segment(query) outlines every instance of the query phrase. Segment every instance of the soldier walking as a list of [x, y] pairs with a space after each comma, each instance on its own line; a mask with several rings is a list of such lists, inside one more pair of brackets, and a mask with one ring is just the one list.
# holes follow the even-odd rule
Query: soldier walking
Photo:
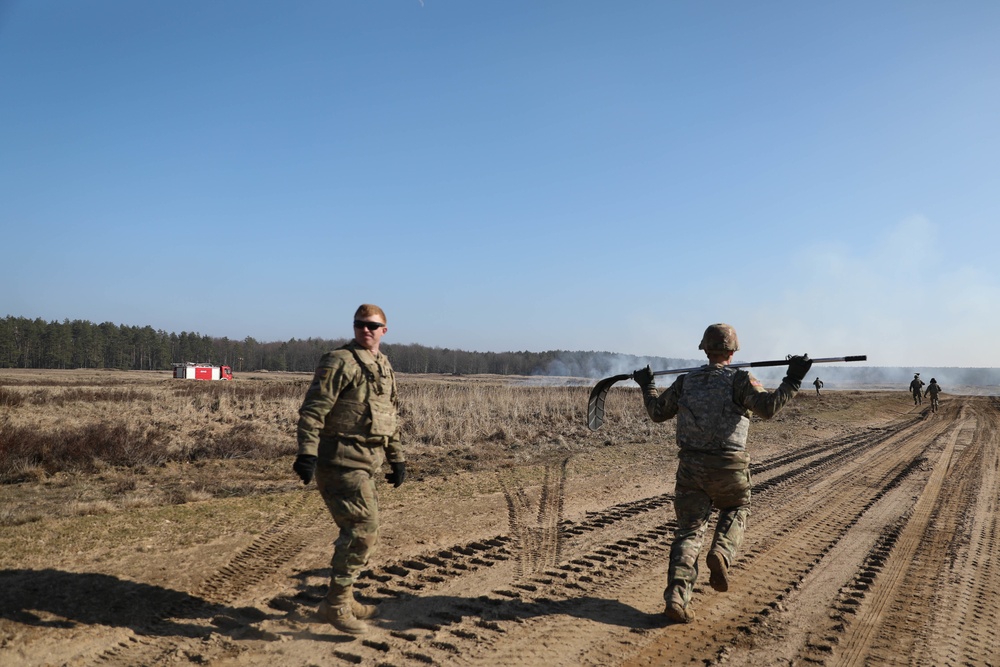
[[922, 403], [922, 388], [925, 383], [919, 378], [920, 373], [915, 373], [914, 377], [909, 386], [914, 399], [914, 404], [918, 405]]
[[710, 572], [710, 585], [719, 592], [728, 591], [729, 570], [737, 555], [750, 511], [751, 483], [746, 443], [751, 413], [769, 419], [795, 395], [812, 364], [807, 355], [790, 357], [786, 375], [777, 389], [769, 393], [749, 371], [728, 367], [740, 345], [732, 325], [712, 324], [705, 331], [699, 347], [707, 354], [708, 363], [697, 370], [679, 376], [668, 389], [659, 394], [649, 366], [633, 375], [641, 387], [646, 412], [655, 423], [677, 417], [676, 439], [679, 449], [674, 501], [677, 527], [671, 549], [667, 583], [664, 593], [666, 617], [675, 622], [690, 622], [695, 617], [690, 608], [691, 593], [698, 576], [698, 559], [713, 506], [720, 511], [706, 563]]
[[385, 312], [377, 306], [363, 303], [354, 314], [354, 340], [322, 357], [300, 408], [297, 431], [298, 455], [292, 467], [306, 485], [315, 477], [318, 488], [339, 530], [331, 562], [331, 579], [328, 594], [318, 607], [319, 616], [343, 632], [359, 635], [368, 631], [364, 621], [377, 615], [377, 607], [363, 604], [354, 599], [353, 585], [376, 548], [379, 535], [379, 514], [375, 478], [387, 457], [392, 472], [385, 477], [396, 488], [403, 483], [406, 473], [405, 459], [400, 439], [397, 384], [388, 358], [379, 351], [380, 341], [387, 331]]
[[820, 395], [820, 390], [824, 385], [824, 384], [817, 376], [812, 384], [814, 385], [816, 392], [817, 395]]
[[930, 395], [932, 412], [937, 412], [939, 405], [939, 395], [942, 391], [941, 387], [937, 383], [935, 378], [932, 378], [924, 394], [926, 396]]

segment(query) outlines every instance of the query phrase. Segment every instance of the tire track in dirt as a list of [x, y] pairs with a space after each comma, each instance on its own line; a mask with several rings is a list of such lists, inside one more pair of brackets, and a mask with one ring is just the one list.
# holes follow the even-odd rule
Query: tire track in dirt
[[537, 512], [533, 508], [524, 488], [500, 473], [497, 477], [508, 508], [510, 534], [515, 540], [515, 545], [518, 555], [518, 569], [517, 576], [522, 577], [530, 575], [546, 567], [550, 567], [558, 562], [560, 547], [559, 527], [561, 520], [566, 477], [566, 470], [569, 458], [565, 458], [557, 465], [551, 462], [545, 466]]
[[969, 468], [982, 476], [973, 509], [966, 513], [969, 539], [968, 547], [956, 554], [949, 566], [953, 579], [952, 588], [962, 592], [962, 597], [969, 602], [962, 606], [962, 615], [949, 614], [947, 604], [938, 605], [940, 623], [934, 625], [935, 632], [943, 636], [960, 638], [959, 649], [962, 659], [969, 661], [972, 656], [991, 656], [994, 665], [1000, 662], [994, 658], [1000, 655], [1000, 638], [994, 629], [1000, 627], [1000, 566], [996, 555], [1000, 549], [1000, 399], [993, 397], [986, 413], [987, 418], [979, 423], [972, 442], [984, 445]]
[[[622, 653], [609, 653], [609, 646], [627, 653], [649, 635], [654, 634], [661, 621], [658, 612], [662, 609], [661, 602], [656, 614], [633, 613], [627, 628], [616, 628], [605, 634], [602, 627], [581, 626], [576, 617], [564, 617], [563, 623], [573, 626], [575, 634], [573, 644], [553, 642], [552, 625], [557, 622], [544, 619], [543, 627], [534, 632], [534, 637], [521, 637], [521, 631], [516, 642], [506, 641], [509, 646], [531, 647], [504, 654], [490, 654], [487, 659], [503, 658], [496, 663], [523, 664], [616, 664], [622, 660]], [[824, 444], [807, 446], [781, 457], [784, 461], [771, 463], [772, 472], [760, 485], [768, 494], [786, 487], [803, 488], [802, 475], [823, 476], [826, 468], [834, 467], [864, 451], [873, 451], [884, 441], [902, 429], [904, 425], [895, 428], [875, 430]], [[600, 589], [602, 598], [618, 596], [625, 603], [638, 599], [652, 587], [658, 593], [663, 587], [670, 536], [667, 532], [653, 572], [643, 569], [620, 572], [615, 582]], [[762, 615], [766, 615], [770, 601], [775, 597], [780, 600], [784, 592], [766, 591], [756, 604], [765, 610]], [[697, 646], [699, 631], [690, 626], [682, 626], [693, 633], [683, 640], [691, 646]], [[543, 655], [533, 646], [546, 641], [553, 647]], [[697, 654], [686, 656], [673, 651], [670, 660], [705, 657]], [[705, 635], [700, 640], [710, 647], [717, 645]], [[897, 483], [895, 476], [884, 481], [887, 488]], [[818, 532], [827, 532], [822, 521], [817, 520]], [[836, 518], [840, 510], [827, 508], [827, 512]], [[696, 587], [696, 597], [705, 593], [701, 587]], [[652, 663], [661, 665], [663, 658], [658, 656]], [[577, 651], [567, 651], [567, 645], [577, 646]], [[777, 556], [774, 560], [783, 561], [788, 556]], [[627, 614], [622, 608], [618, 615]], [[743, 624], [746, 614], [741, 614]]]
[[[244, 624], [261, 620], [261, 616], [245, 619], [231, 619], [225, 605], [253, 586], [275, 573], [304, 547], [309, 540], [309, 528], [318, 524], [321, 512], [313, 510], [311, 518], [302, 521], [303, 516], [309, 517], [310, 512], [307, 507], [312, 495], [304, 492], [296, 496], [272, 524], [229, 562], [205, 581], [183, 602], [166, 608], [146, 624], [133, 628], [130, 636], [94, 657], [92, 665], [153, 665], [174, 661], [178, 651], [175, 634], [167, 630], [173, 619], [183, 619], [189, 622], [189, 630], [200, 619], [210, 619], [214, 625]], [[205, 626], [205, 635], [214, 629], [210, 626]]]
[[522, 596], [522, 607], [515, 623], [503, 626], [505, 631], [502, 641], [486, 642], [470, 648], [461, 664], [476, 665], [499, 665], [578, 664], [574, 655], [588, 636], [586, 621], [595, 620], [605, 623], [625, 624], [630, 631], [653, 627], [661, 622], [657, 615], [644, 614], [622, 604], [619, 599], [631, 597], [629, 587], [634, 580], [633, 573], [644, 572], [665, 559], [675, 524], [668, 522], [608, 542], [561, 564], [553, 574], [562, 578], [560, 587], [547, 586], [532, 590], [531, 596]]
[[1000, 400], [994, 397], [986, 410], [975, 409], [976, 426], [972, 434], [966, 428], [959, 437], [944, 487], [947, 493], [941, 500], [942, 509], [952, 513], [955, 538], [950, 539], [936, 522], [933, 528], [939, 538], [935, 543], [947, 542], [946, 558], [938, 578], [942, 582], [930, 607], [933, 612], [926, 643], [919, 644], [916, 655], [927, 658], [929, 664], [986, 664], [984, 660], [1000, 657], [1000, 640], [992, 630], [1000, 626], [1000, 570], [997, 565], [998, 529], [998, 502], [1000, 498], [1000, 431]]
[[[937, 513], [942, 484], [955, 448], [955, 444], [963, 426], [959, 425], [943, 435], [947, 440], [925, 487], [890, 556], [889, 567], [882, 569], [883, 576], [879, 577], [871, 591], [866, 605], [861, 608], [854, 622], [850, 625], [839, 660], [845, 665], [863, 665], [876, 643], [883, 644], [878, 635], [883, 623], [883, 616], [888, 614], [890, 605], [896, 602], [907, 575], [912, 570], [909, 566], [932, 520], [932, 513]], [[915, 637], [911, 631], [895, 636], [900, 654], [909, 654]], [[901, 611], [919, 622], [920, 614], [909, 614], [909, 610], [897, 610], [894, 615], [898, 616]], [[920, 606], [925, 610], [926, 598]], [[887, 628], [891, 629], [895, 623], [890, 622]], [[885, 653], [884, 644], [879, 653]]]
[[833, 449], [805, 448], [787, 457], [795, 466], [786, 470], [772, 468], [768, 479], [755, 483], [754, 511], [745, 554], [734, 566], [736, 581], [753, 581], [753, 586], [737, 595], [708, 593], [696, 586], [693, 602], [702, 617], [690, 624], [669, 627], [648, 644], [621, 663], [629, 665], [661, 664], [667, 655], [671, 661], [700, 661], [709, 664], [725, 659], [730, 646], [744, 641], [767, 623], [769, 616], [782, 609], [788, 596], [875, 503], [914, 471], [927, 446], [926, 423], [912, 420], [886, 429], [878, 429], [826, 443]]
[[1000, 648], [995, 632], [983, 632], [979, 628], [997, 628], [999, 579], [994, 556], [997, 545], [998, 450], [997, 431], [999, 424], [995, 398], [986, 411], [976, 403], [964, 404], [947, 433], [941, 436], [946, 441], [932, 473], [880, 576], [876, 579], [869, 595], [862, 598], [853, 621], [848, 626], [841, 651], [834, 651], [831, 660], [844, 665], [879, 664], [994, 664]]
[[[342, 659], [359, 664], [391, 659], [391, 664], [615, 664], [601, 649], [591, 650], [591, 646], [604, 646], [609, 638], [627, 646], [655, 631], [662, 621], [658, 613], [643, 613], [618, 601], [631, 599], [649, 588], [650, 569], [663, 569], [673, 529], [672, 521], [649, 526], [650, 513], [670, 504], [671, 496], [662, 495], [595, 513], [579, 524], [564, 523], [562, 533], [566, 547], [568, 536], [593, 531], [594, 537], [609, 536], [616, 538], [575, 554], [553, 568], [541, 568], [470, 602], [457, 603], [437, 613], [435, 621], [418, 629], [393, 638], [412, 642], [409, 648], [389, 642], [380, 643], [381, 656], [362, 650], [353, 650]], [[804, 483], [795, 479], [807, 475], [818, 480], [845, 461], [877, 448], [905, 427], [874, 430], [817, 446], [813, 444], [765, 465], [764, 493], [776, 494], [788, 487], [802, 489]], [[827, 510], [827, 520], [816, 520], [814, 530], [832, 544], [836, 539], [825, 526], [843, 513], [840, 505]], [[505, 493], [518, 516], [530, 514], [528, 503], [510, 487]], [[784, 593], [769, 591], [755, 604], [766, 612], [776, 596], [779, 600]], [[908, 474], [905, 465], [883, 480], [882, 492], [897, 483], [896, 476]], [[609, 634], [601, 628], [616, 618], [620, 621]], [[597, 629], [580, 620], [604, 619]], [[820, 545], [808, 554], [813, 559], [823, 552]], [[746, 622], [746, 609], [741, 610], [739, 624]], [[702, 644], [716, 646], [714, 642], [702, 637]], [[423, 602], [415, 598], [411, 603], [418, 606]], [[789, 544], [799, 540], [786, 536]], [[739, 633], [738, 623], [730, 631]]]
[[[556, 552], [547, 544], [568, 542], [581, 537], [600, 537], [607, 529], [638, 520], [670, 503], [672, 496], [664, 495], [627, 502], [589, 513], [584, 522], [560, 521], [566, 461], [551, 466], [542, 484], [537, 508], [527, 500], [528, 494], [508, 480], [501, 481], [517, 518], [512, 523], [512, 535], [454, 546], [434, 553], [392, 563], [364, 573], [357, 587], [365, 600], [384, 603], [387, 619], [365, 639], [334, 652], [343, 664], [501, 664], [496, 656], [521, 652], [522, 641], [509, 642], [510, 628], [522, 627], [535, 618], [581, 613], [605, 603], [590, 594], [600, 591], [602, 597], [618, 584], [620, 574], [662, 560], [674, 527], [672, 523], [630, 531], [630, 537], [609, 542], [588, 540], [589, 546], [571, 558], [545, 566], [539, 564]], [[537, 540], [531, 531], [527, 545], [517, 542], [518, 525], [536, 522], [557, 533], [551, 540]], [[285, 599], [279, 607], [292, 611], [291, 618], [306, 619], [313, 611], [304, 601], [292, 602], [293, 610]], [[546, 642], [560, 636], [571, 637], [577, 630], [544, 626]], [[475, 597], [448, 595], [453, 591], [479, 590]], [[522, 559], [520, 553], [525, 549], [534, 555]]]
[[[878, 623], [878, 628], [858, 664], [957, 665], [991, 665], [1000, 652], [995, 631], [997, 616], [997, 574], [995, 562], [998, 487], [997, 399], [993, 399], [987, 411], [982, 402], [970, 401], [967, 415], [953, 414], [925, 422], [919, 431], [885, 443], [888, 449], [909, 456], [913, 446], [924, 446], [926, 462], [916, 458], [909, 466], [914, 474], [900, 474], [900, 490], [888, 489], [858, 523], [866, 524], [833, 547], [806, 578], [808, 589], [796, 588], [776, 605], [770, 621], [766, 615], [754, 619], [743, 638], [736, 638], [731, 645], [739, 645], [738, 660], [730, 660], [728, 647], [723, 646], [717, 657], [704, 663], [733, 665], [846, 664], [843, 646], [858, 618], [874, 617], [872, 597], [897, 570], [907, 571]], [[916, 531], [921, 506], [934, 505], [917, 548], [908, 552], [900, 547], [905, 530]], [[865, 544], [864, 533], [877, 525], [885, 526], [867, 554], [856, 547]], [[856, 573], [838, 578], [837, 572], [857, 561]], [[944, 484], [934, 485], [932, 474], [944, 468]], [[787, 652], [797, 642], [798, 652]]]
[[[659, 598], [673, 528], [672, 495], [663, 494], [607, 507], [577, 522], [561, 519], [568, 458], [546, 466], [535, 505], [512, 477], [499, 477], [508, 511], [509, 534], [460, 544], [389, 563], [363, 573], [357, 588], [363, 597], [383, 603], [383, 615], [365, 638], [328, 644], [327, 656], [336, 664], [411, 665], [567, 665], [656, 664], [695, 661], [713, 665], [726, 662], [729, 647], [755, 640], [808, 576], [881, 501], [905, 483], [911, 485], [940, 450], [950, 424], [940, 413], [929, 419], [923, 414], [835, 439], [815, 441], [754, 464], [755, 496], [745, 555], [734, 565], [735, 587], [725, 596], [698, 585], [694, 602], [700, 617], [693, 624], [663, 627]], [[948, 562], [985, 570], [987, 579], [955, 574], [964, 591], [943, 602], [983, 628], [980, 618], [996, 619], [996, 565], [982, 565], [994, 552], [997, 527], [995, 491], [992, 501], [978, 493], [980, 507], [964, 531], [966, 547], [946, 549]], [[862, 561], [844, 596], [829, 600], [829, 610], [840, 617], [799, 652], [802, 660], [821, 664], [837, 648], [895, 552], [911, 516], [900, 510], [898, 519]], [[273, 598], [271, 607], [288, 612], [282, 621], [258, 624], [278, 633], [304, 633], [320, 595], [305, 591], [296, 596]], [[974, 456], [976, 436], [955, 438], [954, 475], [967, 474], [978, 462], [984, 470], [980, 487], [997, 487], [996, 447]], [[224, 569], [205, 582], [199, 592], [214, 601], [234, 601], [248, 585]], [[977, 647], [995, 648], [995, 638], [965, 634], [940, 664], [953, 663], [951, 655], [976, 655]], [[243, 551], [246, 566], [289, 558], [263, 545]], [[122, 655], [149, 664], [167, 663], [174, 657], [162, 645], [160, 653], [123, 651]], [[916, 656], [927, 643], [917, 639], [913, 645]], [[995, 417], [981, 428], [996, 429]], [[976, 494], [972, 484], [961, 495]]]
[[[662, 577], [673, 529], [672, 510], [659, 514], [673, 499], [665, 494], [592, 512], [580, 523], [560, 521], [566, 461], [547, 466], [536, 509], [525, 490], [506, 478], [500, 479], [510, 518], [510, 535], [461, 545], [390, 564], [365, 574], [364, 595], [384, 603], [387, 618], [368, 637], [332, 651], [342, 664], [444, 665], [459, 664], [616, 664], [637, 647], [655, 643], [662, 632], [660, 610], [641, 612], [629, 603], [654, 586], [662, 591]], [[869, 504], [909, 473], [910, 468], [897, 462], [874, 467], [871, 461], [887, 442], [921, 423], [915, 419], [882, 429], [872, 429], [843, 438], [806, 445], [755, 466], [757, 531], [777, 534], [778, 543], [751, 551], [740, 565], [756, 582], [762, 569], [775, 569], [780, 588], [755, 591], [751, 604], [730, 604], [731, 625], [702, 632], [689, 625], [685, 641], [688, 659], [714, 660], [719, 654], [719, 636], [732, 641], [768, 615], [800, 578], [865, 510], [865, 503], [850, 495], [839, 504], [817, 503], [813, 496], [827, 485], [833, 470], [865, 487]], [[804, 564], [797, 573], [780, 570], [794, 548], [801, 550], [791, 560]], [[796, 524], [781, 507], [808, 507]], [[302, 619], [312, 611], [303, 605], [289, 620]], [[623, 648], [620, 654], [608, 655], [607, 646]], [[776, 498], [774, 510], [767, 498]], [[695, 596], [707, 594], [699, 587]]]

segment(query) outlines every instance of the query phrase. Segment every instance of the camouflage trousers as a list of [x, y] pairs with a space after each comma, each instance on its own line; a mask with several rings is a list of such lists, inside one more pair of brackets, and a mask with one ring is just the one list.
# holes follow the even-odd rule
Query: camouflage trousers
[[316, 482], [322, 497], [339, 529], [339, 534], [335, 541], [331, 565], [331, 583], [341, 586], [353, 585], [361, 571], [365, 568], [377, 545], [379, 536], [379, 521], [378, 502], [374, 477], [369, 470], [320, 465], [316, 472]]
[[677, 527], [671, 549], [668, 577], [668, 583], [685, 582], [688, 599], [698, 574], [698, 559], [713, 507], [720, 509], [711, 548], [722, 553], [728, 565], [733, 563], [743, 539], [747, 519], [750, 514], [751, 482], [749, 468], [749, 456], [744, 452], [721, 455], [684, 453], [678, 465], [674, 501]]

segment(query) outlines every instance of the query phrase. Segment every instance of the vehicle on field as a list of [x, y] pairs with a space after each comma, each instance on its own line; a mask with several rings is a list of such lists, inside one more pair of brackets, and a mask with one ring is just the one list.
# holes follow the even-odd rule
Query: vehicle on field
[[233, 378], [230, 366], [217, 366], [207, 363], [184, 362], [186, 363], [173, 363], [173, 378], [178, 379], [213, 380], [232, 380]]

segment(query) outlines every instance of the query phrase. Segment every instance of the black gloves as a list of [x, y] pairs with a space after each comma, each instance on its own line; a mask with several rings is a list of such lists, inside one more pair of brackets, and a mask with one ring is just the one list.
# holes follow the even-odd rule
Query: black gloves
[[293, 470], [302, 480], [304, 484], [308, 484], [313, 478], [317, 463], [317, 457], [312, 455], [298, 455], [293, 465]]
[[631, 378], [644, 390], [651, 386], [655, 386], [654, 376], [649, 365], [644, 368], [633, 372]]
[[808, 357], [808, 355], [795, 355], [788, 358], [788, 367], [786, 375], [783, 379], [784, 382], [790, 385], [796, 390], [798, 390], [802, 381], [811, 368], [813, 362]]
[[[293, 464], [293, 470], [302, 480], [304, 484], [308, 484], [313, 478], [317, 463], [317, 457], [310, 455], [298, 455]], [[404, 462], [390, 462], [392, 472], [385, 475], [386, 481], [398, 488], [404, 482], [406, 475], [406, 468]]]
[[392, 484], [396, 488], [402, 485], [406, 476], [406, 467], [405, 462], [390, 462], [391, 469], [391, 473], [387, 473], [385, 476], [386, 481]]

